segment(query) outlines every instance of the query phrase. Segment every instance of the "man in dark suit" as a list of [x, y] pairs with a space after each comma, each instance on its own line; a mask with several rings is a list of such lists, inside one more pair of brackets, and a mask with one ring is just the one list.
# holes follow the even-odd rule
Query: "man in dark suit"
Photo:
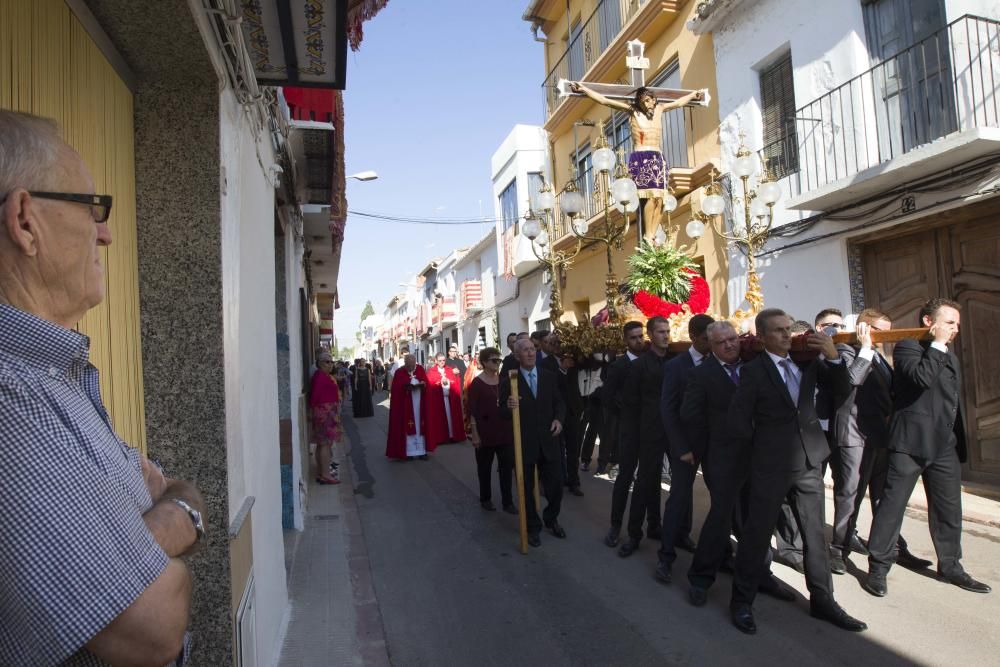
[[[565, 414], [565, 406], [558, 390], [557, 379], [553, 373], [536, 365], [536, 352], [531, 340], [518, 340], [515, 344], [515, 351], [520, 363], [517, 376], [520, 403], [519, 410], [525, 495], [525, 511], [527, 516], [528, 542], [535, 547], [540, 546], [540, 534], [543, 523], [557, 538], [566, 538], [566, 533], [558, 522], [562, 493], [562, 457], [558, 440]], [[500, 380], [498, 400], [502, 415], [510, 418], [512, 409], [518, 405], [511, 393], [511, 379], [509, 375]], [[543, 516], [540, 520], [534, 500], [534, 471], [537, 466], [547, 503]]]
[[[865, 488], [870, 486], [873, 515], [882, 495], [887, 464], [888, 425], [892, 412], [891, 384], [893, 371], [872, 341], [871, 331], [890, 331], [891, 323], [884, 314], [874, 309], [866, 309], [859, 314], [857, 324], [858, 345], [837, 344], [852, 386], [850, 393], [836, 409], [832, 423], [835, 440], [830, 462], [834, 485], [834, 515], [830, 562], [833, 574], [846, 573], [846, 562], [851, 550], [867, 556], [868, 552], [855, 530]], [[897, 543], [899, 563], [909, 568], [918, 569], [929, 567], [932, 563], [909, 552], [901, 534]], [[881, 460], [886, 465], [878, 465], [879, 476], [873, 480], [872, 473]]]
[[[582, 497], [584, 494], [580, 487], [580, 475], [579, 464], [581, 440], [580, 433], [584, 409], [584, 401], [580, 394], [578, 380], [578, 369], [572, 356], [567, 355], [560, 358], [556, 370], [559, 390], [566, 406], [566, 412], [563, 431], [560, 437], [564, 466], [564, 479], [569, 492], [575, 496]], [[554, 352], [545, 361], [557, 358]], [[544, 362], [538, 365], [542, 368], [549, 368]]]
[[714, 320], [709, 315], [697, 314], [688, 321], [688, 333], [692, 344], [686, 353], [680, 354], [667, 362], [664, 368], [661, 395], [660, 412], [667, 438], [667, 451], [671, 472], [670, 492], [663, 511], [661, 539], [655, 578], [662, 583], [670, 583], [672, 565], [676, 558], [676, 547], [694, 552], [695, 546], [690, 536], [693, 506], [693, 486], [705, 446], [700, 433], [692, 433], [680, 420], [680, 409], [689, 374], [705, 360], [711, 349], [707, 329]]
[[[603, 387], [605, 401], [604, 430], [601, 435], [600, 447], [602, 452], [606, 446], [613, 450], [606, 455], [608, 460], [618, 464], [618, 473], [613, 485], [610, 526], [603, 543], [612, 548], [617, 547], [629, 492], [634, 478], [638, 455], [638, 441], [635, 423], [623, 418], [623, 389], [631, 366], [643, 352], [645, 344], [642, 323], [631, 321], [624, 324], [623, 333], [626, 350], [608, 368]], [[656, 524], [660, 523], [658, 505], [656, 511]], [[654, 516], [649, 516], [649, 525], [653, 527]]]
[[950, 583], [972, 592], [989, 593], [989, 586], [972, 578], [961, 565], [961, 462], [967, 458], [962, 405], [962, 378], [957, 358], [950, 347], [960, 328], [960, 304], [950, 300], [938, 298], [927, 302], [920, 311], [920, 322], [929, 328], [933, 342], [908, 340], [897, 342], [893, 352], [895, 371], [893, 377], [894, 412], [889, 429], [889, 465], [885, 494], [876, 511], [870, 535], [869, 575], [863, 586], [872, 594], [881, 597], [887, 594], [886, 576], [891, 567], [906, 505], [918, 477], [922, 477], [928, 501], [930, 531], [937, 557], [939, 575]]
[[[694, 606], [703, 606], [707, 600], [707, 590], [714, 582], [717, 573], [731, 556], [730, 533], [742, 539], [747, 501], [751, 450], [749, 442], [732, 438], [728, 420], [729, 406], [740, 382], [741, 350], [739, 335], [728, 321], [721, 321], [710, 324], [707, 330], [712, 354], [689, 374], [679, 416], [690, 435], [696, 462], [700, 461], [711, 500], [710, 510], [704, 521], [688, 576], [690, 584], [689, 599]], [[768, 573], [759, 583], [759, 591], [785, 601], [794, 601], [795, 595]], [[770, 551], [764, 553], [765, 561], [769, 561]]]
[[[650, 346], [630, 367], [624, 388], [623, 405], [623, 419], [636, 425], [638, 432], [637, 465], [627, 528], [629, 539], [619, 547], [618, 554], [622, 557], [629, 557], [638, 548], [643, 536], [643, 522], [655, 510], [659, 509], [661, 468], [666, 445], [666, 436], [660, 412], [660, 399], [669, 341], [669, 321], [663, 317], [656, 316], [647, 321], [647, 334], [650, 340]], [[647, 536], [651, 539], [660, 539], [662, 524], [650, 521]]]
[[737, 555], [731, 603], [732, 622], [740, 631], [750, 634], [757, 632], [751, 606], [766, 571], [765, 559], [782, 500], [787, 496], [799, 520], [805, 547], [805, 571], [812, 615], [847, 630], [860, 631], [867, 628], [866, 624], [848, 615], [834, 600], [824, 520], [825, 489], [822, 474], [822, 464], [829, 456], [829, 446], [816, 414], [815, 396], [817, 383], [829, 383], [835, 396], [845, 396], [849, 390], [845, 369], [831, 337], [821, 333], [806, 336], [806, 349], [822, 355], [802, 369], [790, 358], [792, 321], [782, 310], [766, 308], [757, 315], [755, 324], [766, 349], [742, 368], [739, 387], [730, 406], [729, 417], [734, 436], [751, 446], [750, 493], [747, 520]]
[[506, 377], [510, 370], [516, 370], [519, 366], [519, 362], [514, 351], [514, 346], [517, 340], [528, 339], [530, 335], [526, 332], [516, 333], [512, 333], [507, 335], [507, 344], [511, 353], [504, 357], [500, 371], [500, 377]]

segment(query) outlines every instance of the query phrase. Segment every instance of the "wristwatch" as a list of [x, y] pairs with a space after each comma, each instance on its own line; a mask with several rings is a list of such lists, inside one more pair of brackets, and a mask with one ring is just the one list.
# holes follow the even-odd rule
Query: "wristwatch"
[[171, 501], [180, 507], [187, 513], [193, 524], [196, 531], [196, 540], [194, 544], [197, 545], [204, 540], [205, 532], [202, 514], [185, 501], [177, 498], [172, 498]]

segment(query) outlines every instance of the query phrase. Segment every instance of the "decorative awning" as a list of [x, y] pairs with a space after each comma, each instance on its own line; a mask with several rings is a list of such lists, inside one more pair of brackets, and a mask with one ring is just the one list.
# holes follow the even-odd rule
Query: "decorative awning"
[[329, 88], [343, 90], [345, 85], [348, 21], [348, 2], [334, 0], [241, 0], [243, 18], [241, 26], [257, 82], [261, 85]]

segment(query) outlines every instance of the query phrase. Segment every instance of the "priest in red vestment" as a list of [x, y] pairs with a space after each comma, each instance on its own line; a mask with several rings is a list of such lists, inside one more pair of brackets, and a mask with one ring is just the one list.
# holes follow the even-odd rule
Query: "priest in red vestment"
[[437, 442], [428, 438], [427, 424], [428, 420], [428, 378], [423, 368], [417, 364], [415, 356], [408, 353], [404, 359], [404, 365], [396, 371], [393, 376], [390, 390], [390, 408], [386, 454], [388, 458], [403, 460], [418, 458], [426, 460], [427, 454], [435, 449]]
[[428, 440], [436, 445], [445, 442], [458, 442], [466, 439], [461, 399], [462, 381], [452, 367], [446, 365], [446, 356], [440, 352], [436, 358], [436, 365], [427, 371], [428, 387]]

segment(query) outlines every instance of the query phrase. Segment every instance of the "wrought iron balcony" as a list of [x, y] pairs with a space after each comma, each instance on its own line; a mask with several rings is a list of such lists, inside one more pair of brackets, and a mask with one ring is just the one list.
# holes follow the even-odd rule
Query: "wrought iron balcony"
[[[581, 80], [619, 34], [648, 0], [600, 0], [594, 12], [585, 20], [571, 27], [567, 49], [548, 74], [543, 83], [546, 99], [546, 117], [555, 111], [560, 102], [556, 88], [559, 79]], [[624, 62], [624, 53], [621, 58]]]
[[[802, 199], [809, 199], [809, 192], [831, 187], [840, 180], [846, 183], [877, 176], [876, 170], [855, 176], [956, 132], [1000, 127], [1000, 21], [966, 15], [798, 109], [793, 119], [787, 119], [785, 137], [763, 149], [762, 156], [775, 177], [793, 176], [790, 190], [803, 192]], [[800, 202], [795, 208], [807, 208], [823, 203], [818, 199]]]

